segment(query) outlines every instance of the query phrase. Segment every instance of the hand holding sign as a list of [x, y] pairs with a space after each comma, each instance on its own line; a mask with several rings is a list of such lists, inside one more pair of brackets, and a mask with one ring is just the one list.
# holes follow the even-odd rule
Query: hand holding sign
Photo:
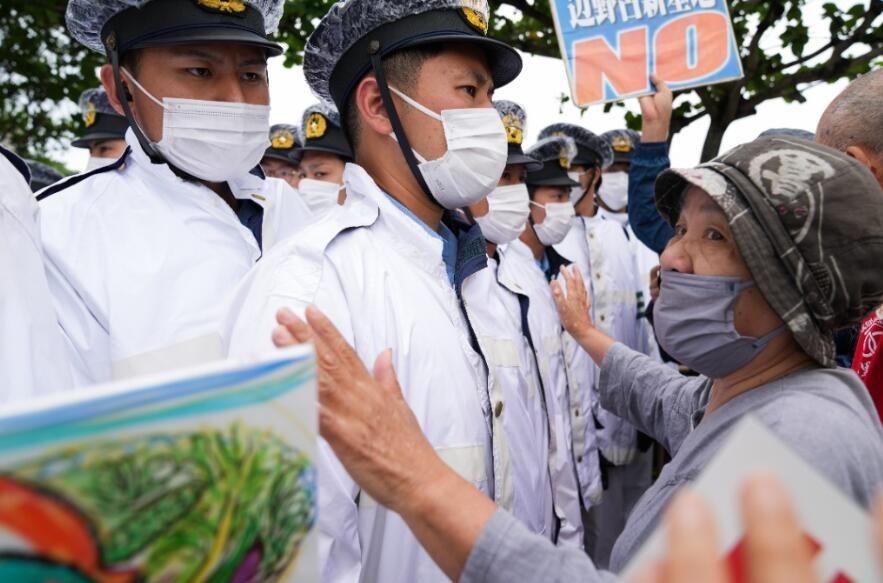
[[725, 0], [554, 0], [552, 4], [555, 26], [570, 81], [574, 102], [579, 106], [619, 100], [650, 93], [652, 89], [648, 81], [650, 73], [666, 79], [675, 90], [734, 80], [743, 76], [735, 35]]
[[[877, 556], [881, 548], [872, 543], [873, 533], [869, 519], [860, 508], [781, 442], [771, 431], [754, 419], [748, 418], [735, 429], [728, 442], [695, 483], [693, 489], [702, 499], [704, 508], [713, 515], [717, 528], [709, 528], [707, 519], [693, 519], [694, 532], [703, 531], [702, 550], [683, 541], [684, 531], [656, 532], [621, 575], [627, 581], [666, 581], [670, 579], [650, 578], [671, 560], [691, 560], [694, 566], [700, 564], [694, 555], [699, 552], [720, 559], [703, 567], [710, 573], [718, 573], [724, 566], [727, 582], [815, 581], [819, 583], [869, 583], [881, 580]], [[781, 487], [772, 484], [769, 477], [757, 483], [755, 477], [759, 471], [774, 475]], [[746, 490], [742, 486], [747, 480], [750, 484]], [[678, 506], [672, 505], [672, 512], [678, 512]]]

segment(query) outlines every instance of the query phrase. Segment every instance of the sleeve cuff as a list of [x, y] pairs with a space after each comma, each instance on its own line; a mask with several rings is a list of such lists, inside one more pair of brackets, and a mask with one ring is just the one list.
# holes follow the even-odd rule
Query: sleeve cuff
[[668, 158], [669, 150], [668, 142], [652, 142], [648, 143], [640, 142], [636, 147], [633, 159], [649, 159]]
[[460, 583], [481, 583], [489, 580], [489, 575], [501, 549], [512, 531], [524, 527], [513, 517], [502, 510], [498, 510], [487, 523], [478, 540], [472, 550], [460, 579]]

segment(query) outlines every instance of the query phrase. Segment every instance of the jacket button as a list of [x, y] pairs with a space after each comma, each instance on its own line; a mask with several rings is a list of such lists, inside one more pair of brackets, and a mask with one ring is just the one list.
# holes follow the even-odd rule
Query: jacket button
[[583, 462], [583, 458], [584, 457], [580, 456], [577, 459], [578, 464]]
[[497, 418], [501, 417], [503, 411], [504, 405], [502, 401], [498, 401], [496, 404], [494, 414], [495, 412], [495, 417]]
[[580, 412], [579, 409], [575, 409], [574, 412], [575, 412], [575, 416], [578, 417], [580, 416]]

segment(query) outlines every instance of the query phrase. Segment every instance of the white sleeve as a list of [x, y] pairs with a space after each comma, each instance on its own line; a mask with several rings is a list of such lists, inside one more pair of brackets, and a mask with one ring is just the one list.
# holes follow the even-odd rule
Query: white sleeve
[[[353, 334], [347, 304], [333, 269], [320, 268], [323, 274], [318, 285], [311, 289], [302, 283], [310, 278], [304, 276], [307, 271], [315, 272], [315, 265], [304, 259], [274, 256], [256, 269], [244, 283], [231, 307], [226, 334], [229, 356], [248, 357], [274, 350], [271, 335], [276, 325], [275, 314], [284, 306], [302, 317], [307, 306], [313, 303], [330, 318], [349, 342], [353, 344]], [[319, 480], [319, 557], [324, 583], [358, 583], [361, 575], [361, 548], [359, 530], [359, 516], [356, 500], [360, 490], [337, 459], [326, 442], [320, 439], [318, 466]], [[279, 269], [284, 262], [286, 269]]]
[[66, 390], [71, 387], [71, 377], [47, 281], [39, 232], [38, 209], [33, 195], [24, 178], [5, 157], [0, 156], [0, 324], [0, 403], [25, 400], [35, 396]]

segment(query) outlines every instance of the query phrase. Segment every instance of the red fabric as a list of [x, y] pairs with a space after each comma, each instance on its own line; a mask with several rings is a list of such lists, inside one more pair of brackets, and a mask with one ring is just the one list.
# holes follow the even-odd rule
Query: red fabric
[[862, 326], [853, 363], [853, 368], [867, 386], [882, 421], [883, 419], [883, 308], [865, 321]]

